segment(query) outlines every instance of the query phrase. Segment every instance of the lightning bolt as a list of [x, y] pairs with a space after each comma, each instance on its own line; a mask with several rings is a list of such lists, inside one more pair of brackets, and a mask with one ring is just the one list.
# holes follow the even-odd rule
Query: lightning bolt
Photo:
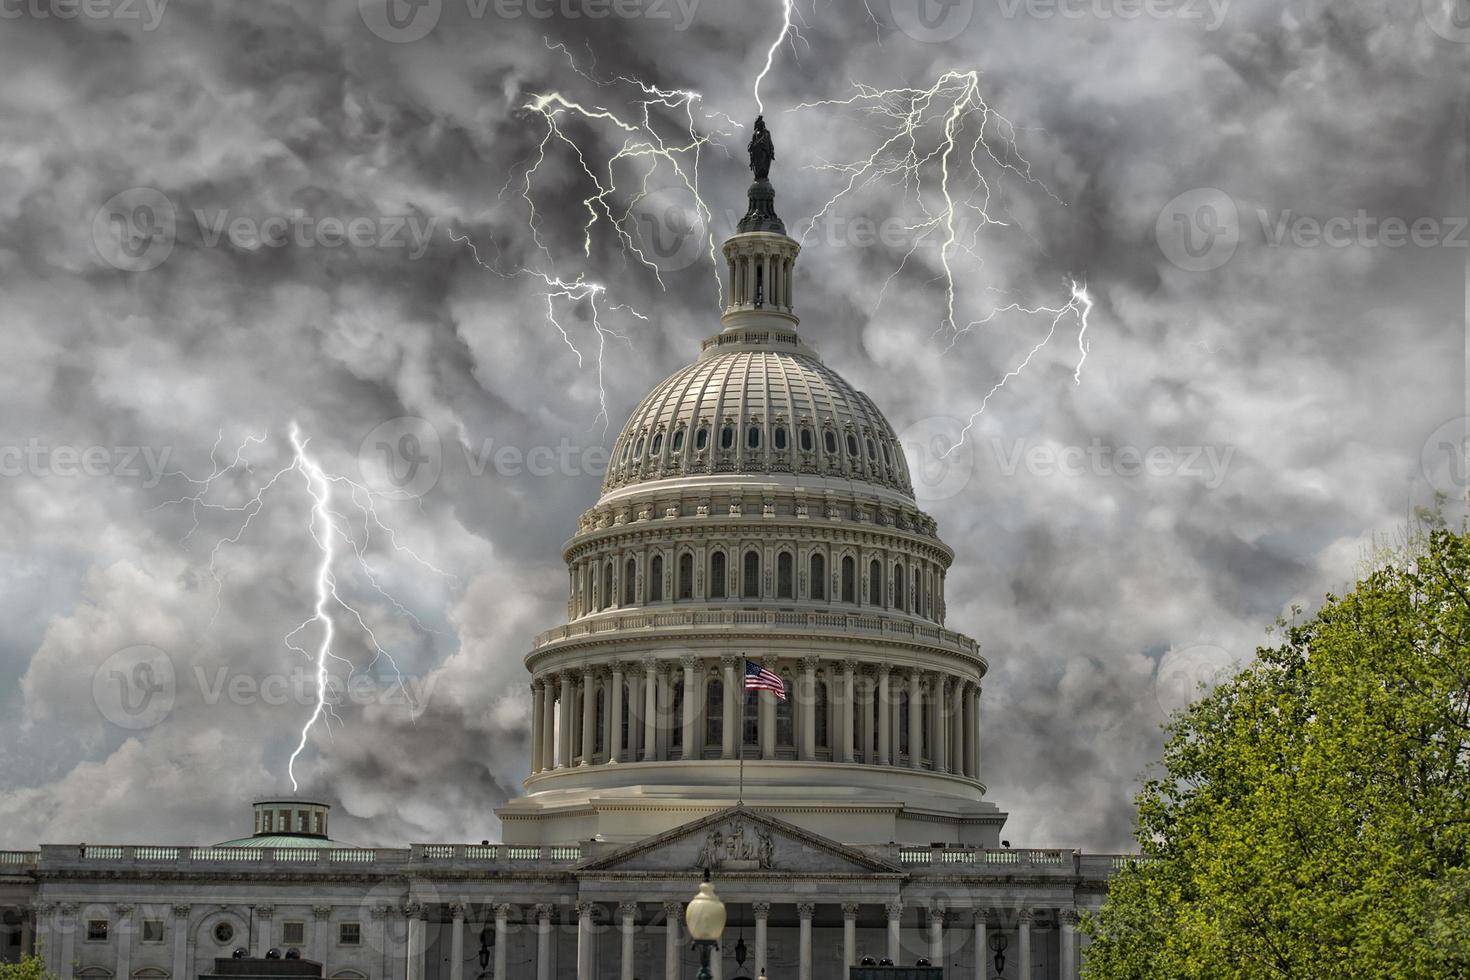
[[760, 94], [761, 84], [772, 69], [775, 57], [782, 44], [790, 38], [794, 41], [800, 39], [800, 34], [794, 23], [795, 7], [794, 0], [782, 0], [782, 26], [777, 36], [768, 49], [764, 66], [755, 78], [753, 86], [753, 95], [759, 113], [764, 113], [764, 104]]
[[[345, 617], [357, 626], [374, 656], [361, 670], [371, 670], [381, 661], [386, 661], [395, 677], [394, 686], [416, 712], [397, 661], [381, 641], [357, 605], [343, 594], [338, 572], [345, 559], [338, 546], [346, 544], [352, 556], [350, 567], [362, 576], [369, 589], [422, 632], [435, 632], [381, 586], [369, 552], [378, 536], [395, 552], [449, 581], [454, 578], [399, 541], [395, 530], [381, 519], [376, 502], [403, 497], [377, 492], [344, 476], [328, 472], [310, 450], [297, 422], [291, 421], [288, 434], [292, 452], [290, 461], [260, 480], [242, 503], [230, 502], [228, 491], [217, 492], [225, 480], [254, 474], [248, 456], [252, 448], [269, 442], [267, 434], [247, 435], [227, 463], [220, 460], [221, 430], [210, 450], [211, 472], [198, 479], [179, 469], [164, 475], [184, 481], [192, 491], [152, 507], [189, 506], [193, 523], [182, 539], [186, 543], [200, 527], [201, 515], [214, 514], [237, 525], [232, 532], [218, 539], [210, 550], [209, 570], [216, 586], [216, 618], [220, 608], [224, 583], [219, 563], [223, 550], [241, 541], [278, 487], [294, 475], [301, 477], [311, 504], [303, 529], [317, 551], [311, 613], [283, 636], [282, 645], [312, 662], [315, 686], [313, 706], [286, 766], [293, 790], [300, 789], [294, 770], [314, 728], [321, 722], [331, 732], [331, 721], [342, 722], [330, 699], [332, 662], [344, 665], [349, 678], [360, 668], [334, 650], [338, 617]], [[321, 636], [313, 651], [301, 645], [297, 637], [313, 625], [320, 627]]]

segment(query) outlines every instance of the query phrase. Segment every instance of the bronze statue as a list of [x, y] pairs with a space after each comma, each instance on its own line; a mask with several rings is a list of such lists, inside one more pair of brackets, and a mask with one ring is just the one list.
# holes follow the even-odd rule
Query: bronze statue
[[759, 115], [754, 124], [753, 133], [748, 146], [750, 168], [758, 181], [768, 180], [771, 163], [775, 158], [775, 150], [771, 135], [764, 122], [763, 115]]

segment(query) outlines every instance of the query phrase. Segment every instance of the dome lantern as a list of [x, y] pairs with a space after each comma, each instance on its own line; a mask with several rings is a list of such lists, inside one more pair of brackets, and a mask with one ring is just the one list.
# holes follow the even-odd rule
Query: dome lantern
[[750, 166], [755, 178], [748, 190], [748, 208], [734, 235], [723, 243], [729, 278], [729, 300], [722, 319], [724, 332], [773, 331], [783, 340], [793, 340], [798, 319], [794, 311], [793, 292], [795, 262], [800, 250], [799, 243], [787, 235], [784, 224], [775, 211], [775, 191], [769, 179], [769, 167], [775, 157], [774, 144], [762, 117], [757, 117], [749, 146]]

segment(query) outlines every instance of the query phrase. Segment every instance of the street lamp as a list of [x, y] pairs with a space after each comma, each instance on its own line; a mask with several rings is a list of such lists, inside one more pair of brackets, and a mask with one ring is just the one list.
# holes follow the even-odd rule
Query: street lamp
[[697, 980], [712, 980], [710, 969], [710, 953], [717, 947], [726, 922], [726, 908], [714, 891], [707, 868], [696, 896], [686, 906], [685, 919], [688, 930], [696, 948], [700, 950], [701, 966]]

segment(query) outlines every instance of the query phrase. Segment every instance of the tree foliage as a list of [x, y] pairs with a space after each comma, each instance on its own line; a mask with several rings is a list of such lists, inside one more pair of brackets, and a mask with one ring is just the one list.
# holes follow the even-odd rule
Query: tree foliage
[[0, 962], [0, 980], [59, 980], [56, 976], [46, 970], [44, 961], [41, 957], [29, 954], [23, 954], [18, 962]]
[[1410, 546], [1383, 559], [1343, 598], [1331, 596], [1312, 620], [1287, 627], [1281, 645], [1258, 650], [1254, 663], [1170, 720], [1160, 778], [1147, 780], [1138, 798], [1141, 847], [1153, 858], [1118, 875], [1099, 914], [1085, 922], [1092, 939], [1083, 961], [1088, 980], [1124, 978], [1470, 978], [1470, 539], [1439, 526], [1427, 530]]

